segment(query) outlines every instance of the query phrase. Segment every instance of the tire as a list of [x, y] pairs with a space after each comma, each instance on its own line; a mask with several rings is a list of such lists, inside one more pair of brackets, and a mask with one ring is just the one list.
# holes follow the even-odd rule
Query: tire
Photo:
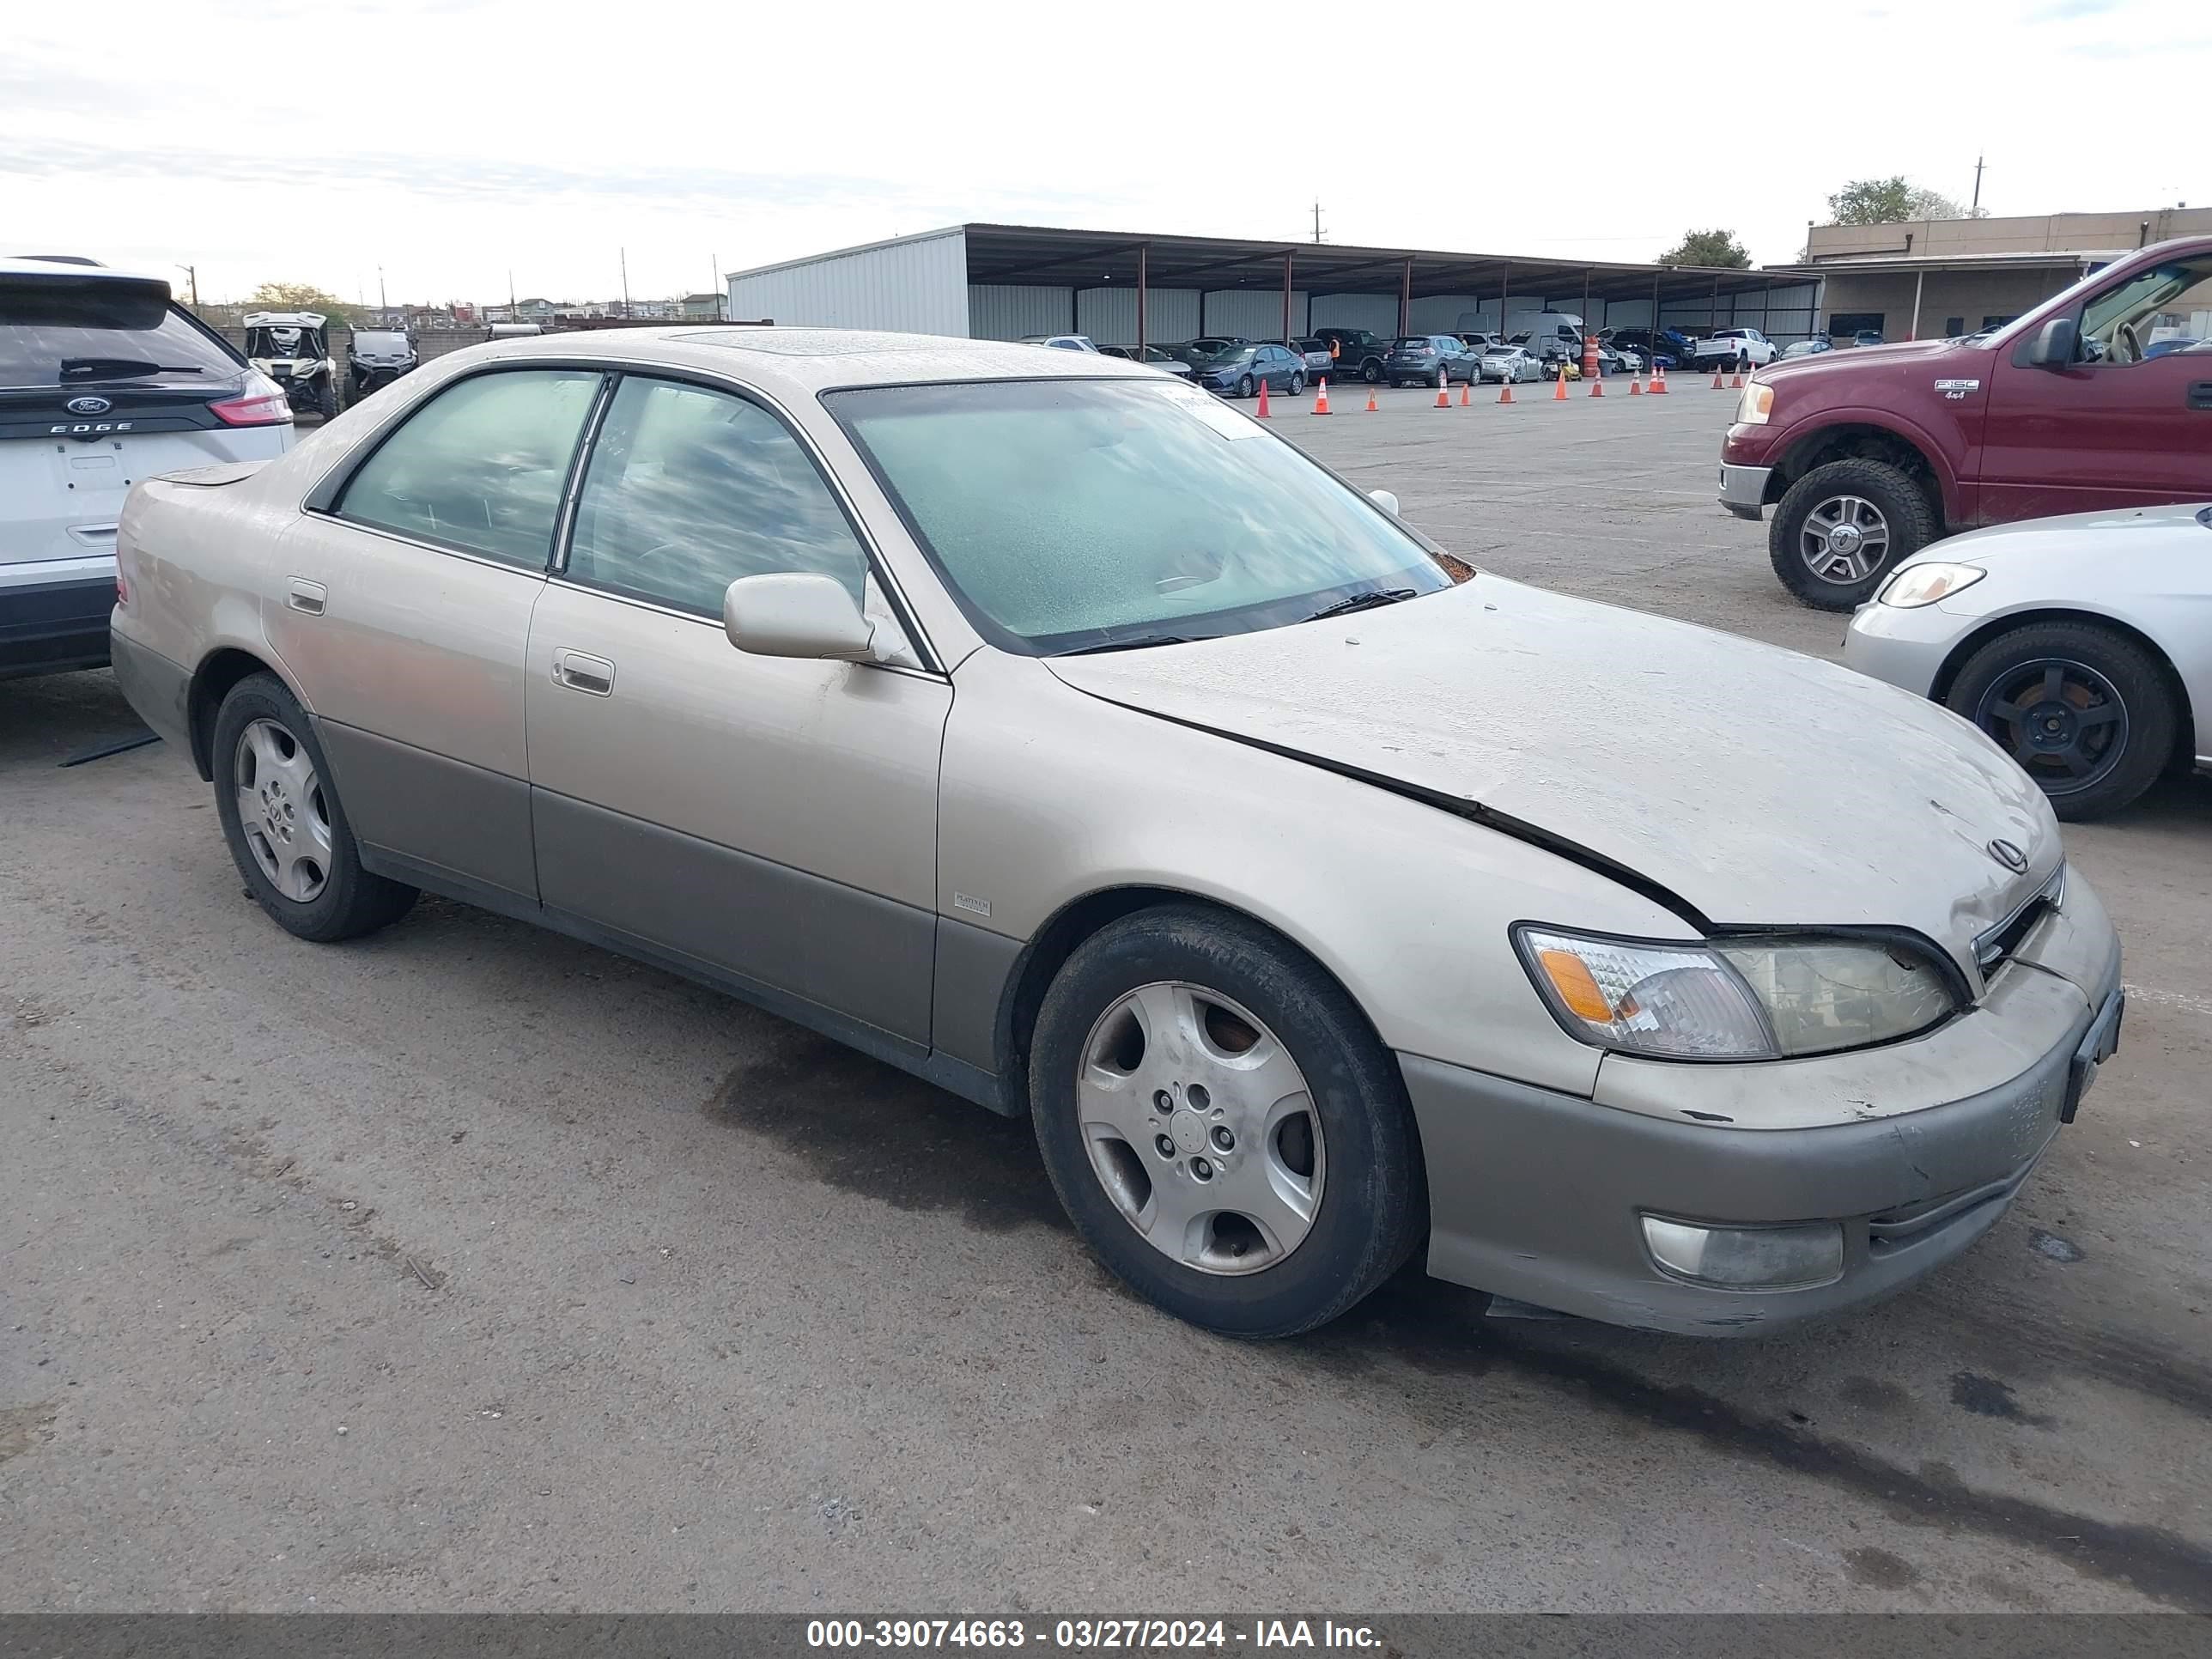
[[1300, 395], [1304, 390], [1306, 382], [1303, 373], [1293, 372], [1288, 383], [1288, 395], [1294, 397]]
[[[1926, 496], [1913, 477], [1896, 466], [1869, 459], [1847, 458], [1814, 468], [1790, 486], [1778, 507], [1769, 533], [1770, 559], [1783, 585], [1807, 605], [1827, 611], [1850, 611], [1870, 598], [1895, 564], [1937, 538], [1941, 527]], [[1835, 532], [1847, 521], [1859, 534], [1847, 547]], [[1878, 523], [1880, 545], [1871, 545]]]
[[1241, 398], [1249, 398], [1255, 395], [1255, 388], [1253, 378], [1249, 374], [1241, 377], [1236, 386], [1235, 395]]
[[1383, 378], [1382, 367], [1379, 360], [1370, 359], [1363, 362], [1360, 369], [1360, 379], [1367, 384], [1379, 384]]
[[[1173, 904], [1139, 912], [1111, 924], [1075, 950], [1048, 989], [1031, 1040], [1030, 1094], [1035, 1131], [1055, 1191], [1086, 1244], [1120, 1279], [1164, 1310], [1209, 1330], [1248, 1340], [1291, 1336], [1340, 1316], [1405, 1262], [1426, 1230], [1425, 1182], [1417, 1139], [1400, 1074], [1355, 1004], [1317, 965], [1252, 921], [1200, 906]], [[1181, 1052], [1145, 1042], [1146, 1021], [1171, 1017], [1186, 1014]], [[1110, 1074], [1128, 1078], [1128, 1094], [1079, 1079]], [[1157, 1246], [1139, 1229], [1146, 1214], [1173, 1243]], [[1207, 1201], [1243, 1198], [1255, 1208], [1206, 1210]], [[1238, 1081], [1248, 1056], [1262, 1056], [1254, 1083]], [[1169, 1093], [1177, 1109], [1154, 1113], [1159, 1093]], [[1140, 995], [1156, 1012], [1142, 1017], [1131, 1002]], [[1307, 1107], [1284, 1114], [1280, 1103], [1302, 1098]]]
[[2110, 628], [2090, 623], [2058, 621], [2028, 624], [1997, 636], [1969, 656], [1949, 687], [1945, 703], [2005, 749], [2044, 789], [2057, 817], [2073, 822], [2100, 817], [2128, 806], [2154, 783], [2172, 757], [2180, 714], [2171, 682], [2160, 664], [2135, 640]]
[[[250, 893], [279, 925], [299, 939], [332, 943], [372, 933], [399, 919], [415, 903], [416, 890], [365, 871], [313, 728], [295, 698], [279, 679], [264, 672], [246, 677], [229, 691], [216, 714], [211, 747], [218, 814], [229, 849]], [[241, 817], [241, 793], [255, 802], [256, 823]], [[319, 866], [319, 883], [306, 883], [306, 871]], [[274, 784], [274, 798], [261, 793]]]
[[326, 422], [334, 419], [338, 411], [338, 398], [335, 383], [326, 378], [319, 389], [316, 397], [318, 411], [322, 421]]

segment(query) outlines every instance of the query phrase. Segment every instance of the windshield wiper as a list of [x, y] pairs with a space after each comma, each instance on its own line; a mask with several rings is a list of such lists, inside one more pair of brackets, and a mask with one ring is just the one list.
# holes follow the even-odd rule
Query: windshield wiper
[[1322, 608], [1306, 617], [1305, 621], [1316, 621], [1410, 599], [1418, 596], [1416, 589], [1402, 587], [1371, 590], [1353, 595]]
[[149, 374], [179, 373], [199, 374], [205, 371], [198, 366], [167, 366], [143, 360], [113, 358], [64, 359], [59, 366], [58, 378], [63, 380], [110, 380], [140, 378]]
[[1054, 657], [1076, 656], [1183, 643], [1194, 642], [1189, 637], [1165, 634], [1153, 634], [1105, 641], [1052, 653]]

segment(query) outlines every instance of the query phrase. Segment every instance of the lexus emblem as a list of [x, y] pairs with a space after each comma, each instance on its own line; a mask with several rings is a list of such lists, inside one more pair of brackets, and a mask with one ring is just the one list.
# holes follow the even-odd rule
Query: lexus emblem
[[2015, 844], [2003, 839], [1995, 839], [1988, 842], [1986, 849], [1997, 862], [2015, 873], [2025, 873], [2028, 868], [2028, 859]]
[[64, 407], [71, 414], [89, 416], [106, 413], [112, 406], [111, 400], [100, 396], [81, 396], [69, 400]]

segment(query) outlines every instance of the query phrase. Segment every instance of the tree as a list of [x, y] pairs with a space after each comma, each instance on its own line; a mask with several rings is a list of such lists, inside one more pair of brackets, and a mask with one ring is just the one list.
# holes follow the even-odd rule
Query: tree
[[1687, 231], [1677, 246], [1659, 255], [1659, 264], [1745, 270], [1752, 264], [1752, 258], [1729, 231], [1720, 229]]
[[249, 307], [285, 311], [311, 311], [325, 314], [332, 325], [349, 325], [346, 307], [338, 299], [309, 283], [275, 282], [263, 282], [246, 300]]
[[1912, 186], [1903, 176], [1855, 180], [1828, 198], [1834, 224], [1866, 225], [1905, 222], [1923, 219], [1956, 219], [1969, 216], [1955, 201], [1936, 191]]

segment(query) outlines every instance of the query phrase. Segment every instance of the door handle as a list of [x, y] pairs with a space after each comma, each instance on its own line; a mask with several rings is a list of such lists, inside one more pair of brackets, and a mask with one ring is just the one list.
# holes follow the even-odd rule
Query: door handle
[[551, 672], [556, 684], [592, 696], [610, 696], [617, 668], [611, 661], [565, 648], [554, 651]]
[[2212, 381], [2201, 381], [2191, 385], [2188, 389], [2186, 403], [2191, 410], [2212, 410]]
[[319, 616], [325, 613], [327, 591], [323, 584], [299, 578], [292, 578], [288, 580], [287, 605], [290, 608], [310, 616]]

